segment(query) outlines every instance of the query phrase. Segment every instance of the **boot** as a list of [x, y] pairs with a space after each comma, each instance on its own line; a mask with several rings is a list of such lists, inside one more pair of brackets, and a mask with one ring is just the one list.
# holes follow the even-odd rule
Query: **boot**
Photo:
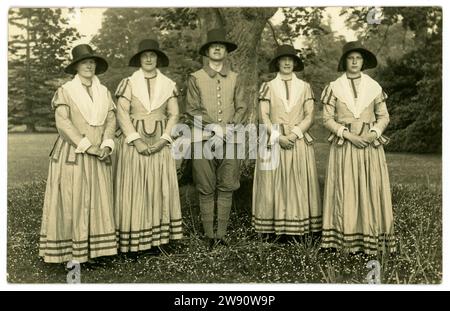
[[217, 213], [218, 217], [217, 231], [216, 238], [222, 240], [226, 234], [228, 222], [229, 220], [232, 203], [232, 196], [233, 192], [231, 191], [223, 192], [225, 191], [218, 191], [217, 206]]
[[214, 194], [210, 194], [206, 195], [200, 194], [199, 197], [199, 201], [201, 216], [204, 232], [206, 237], [209, 238], [213, 239], [214, 237]]

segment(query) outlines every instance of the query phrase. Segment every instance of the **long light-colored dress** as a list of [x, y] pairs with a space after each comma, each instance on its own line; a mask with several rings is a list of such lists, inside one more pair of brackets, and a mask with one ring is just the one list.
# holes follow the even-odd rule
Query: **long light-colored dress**
[[[271, 169], [263, 168], [264, 162], [258, 155], [254, 176], [252, 212], [253, 211], [252, 223], [256, 232], [295, 235], [302, 235], [306, 233], [320, 231], [322, 223], [321, 212], [321, 202], [312, 137], [308, 132], [313, 123], [314, 107], [314, 98], [312, 90], [309, 84], [297, 78], [293, 74], [292, 81], [283, 81], [278, 77], [271, 81], [262, 85], [260, 93], [260, 106], [267, 105], [267, 109], [261, 109], [262, 122], [269, 128], [276, 124], [280, 126], [282, 134], [288, 135], [293, 131], [298, 137], [292, 149], [287, 150], [280, 148], [279, 165]], [[269, 111], [268, 116], [263, 110]], [[271, 138], [276, 134], [272, 131]]]
[[[169, 243], [169, 240], [182, 239], [182, 220], [175, 160], [172, 156], [170, 146], [166, 146], [159, 152], [146, 156], [139, 154], [132, 141], [140, 136], [149, 145], [158, 142], [163, 134], [170, 136], [171, 130], [178, 120], [177, 87], [165, 78], [159, 83], [156, 78], [152, 79], [137, 75], [127, 78], [122, 81], [117, 90], [116, 95], [119, 99], [117, 116], [120, 127], [123, 132], [120, 136], [115, 173], [115, 217], [121, 252], [138, 251], [150, 249], [151, 247]], [[157, 92], [157, 88], [163, 88], [170, 93], [165, 96], [161, 95], [163, 91], [159, 92], [163, 102], [152, 101], [151, 97]], [[138, 98], [138, 93], [149, 97], [151, 106], [149, 110], [144, 105], [143, 100]], [[144, 88], [144, 93], [138, 91], [139, 86]], [[145, 79], [140, 84], [139, 79]], [[158, 76], [163, 74], [158, 71]]]
[[104, 141], [114, 139], [116, 123], [114, 111], [115, 107], [110, 95], [106, 90], [107, 98], [103, 100], [108, 107], [106, 119], [102, 125], [93, 126], [88, 123], [75, 102], [87, 97], [74, 98], [68, 94], [67, 87], [63, 86], [58, 89], [53, 98], [52, 106], [55, 110], [55, 120], [59, 135], [51, 152], [49, 170], [46, 188], [40, 237], [39, 256], [43, 257], [45, 262], [58, 263], [75, 260], [81, 263], [95, 257], [117, 254], [117, 247], [113, 213], [113, 186], [111, 158], [101, 162], [97, 157], [83, 153], [78, 153], [78, 148], [84, 138], [88, 139], [92, 145], [100, 146]]
[[[358, 87], [350, 88], [351, 82], [345, 75], [326, 87], [321, 98], [323, 105], [323, 119], [325, 127], [331, 131], [329, 139], [331, 146], [325, 183], [324, 198], [322, 247], [344, 248], [352, 252], [363, 251], [368, 254], [374, 254], [380, 251], [395, 251], [393, 217], [389, 177], [383, 145], [389, 141], [382, 134], [389, 122], [389, 116], [386, 105], [386, 95], [378, 84], [367, 75], [362, 74], [361, 82]], [[342, 132], [344, 128], [357, 135], [373, 130], [377, 133], [377, 139], [366, 148], [360, 149], [342, 137]]]

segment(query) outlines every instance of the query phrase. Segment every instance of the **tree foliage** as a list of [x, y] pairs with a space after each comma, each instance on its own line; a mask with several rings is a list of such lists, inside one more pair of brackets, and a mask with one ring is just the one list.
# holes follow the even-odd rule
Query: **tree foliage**
[[389, 95], [388, 106], [391, 116], [391, 122], [386, 133], [391, 136], [392, 142], [387, 148], [392, 151], [422, 152], [440, 152], [442, 144], [442, 9], [437, 7], [387, 7], [382, 10], [381, 24], [368, 24], [365, 18], [368, 12], [368, 8], [354, 8], [343, 12], [349, 16], [347, 22], [359, 30], [358, 35], [360, 40], [364, 41], [369, 46], [379, 45], [378, 49], [373, 50], [378, 53], [377, 57], [383, 61], [376, 72], [377, 79]]
[[[102, 26], [97, 36], [92, 39], [99, 52], [106, 56], [113, 68], [104, 78], [104, 81], [110, 89], [115, 89], [121, 79], [130, 75], [135, 68], [127, 68], [129, 58], [136, 52], [139, 41], [145, 38], [157, 38], [162, 49], [170, 58], [170, 67], [161, 70], [176, 81], [183, 96], [188, 74], [201, 68], [204, 60], [198, 53], [199, 48], [206, 38], [206, 34], [209, 29], [216, 27], [224, 27], [227, 31], [230, 39], [236, 41], [239, 47], [237, 51], [231, 54], [229, 60], [233, 68], [243, 75], [251, 75], [251, 79], [245, 79], [251, 89], [248, 100], [250, 108], [254, 109], [258, 81], [257, 76], [258, 62], [255, 58], [255, 51], [259, 45], [262, 31], [267, 20], [275, 13], [276, 9], [254, 8], [174, 8], [150, 9], [140, 8], [138, 9], [109, 9], [105, 11]], [[183, 111], [184, 102], [181, 98], [180, 105]]]
[[[326, 16], [326, 8], [316, 7], [281, 8], [283, 19], [279, 25], [272, 24], [269, 19], [276, 12], [276, 8], [109, 8], [104, 13], [102, 27], [92, 41], [98, 52], [108, 60], [111, 68], [100, 79], [113, 92], [121, 80], [129, 75], [136, 69], [128, 67], [128, 60], [136, 52], [139, 41], [145, 38], [157, 38], [161, 47], [170, 57], [170, 67], [161, 70], [176, 81], [181, 91], [180, 107], [184, 109], [183, 97], [188, 74], [200, 68], [205, 61], [198, 53], [198, 49], [206, 37], [207, 30], [216, 27], [225, 27], [229, 38], [238, 44], [238, 50], [231, 54], [229, 60], [233, 68], [243, 76], [250, 113], [249, 120], [254, 121], [256, 117], [257, 91], [261, 82], [274, 76], [268, 72], [268, 64], [278, 44], [301, 42], [298, 52], [305, 64], [305, 70], [299, 75], [311, 84], [317, 98], [326, 84], [338, 77], [337, 64], [345, 38], [332, 31], [330, 16]], [[343, 8], [340, 14], [345, 17], [348, 28], [354, 30], [358, 39], [378, 56], [379, 66], [368, 73], [377, 79], [389, 95], [388, 108], [391, 114], [391, 122], [387, 130], [392, 139], [389, 149], [394, 151], [437, 152], [441, 151], [442, 108], [442, 9], [437, 7], [383, 7], [380, 23], [369, 23], [367, 17], [372, 8], [366, 7]], [[11, 9], [9, 16], [10, 28], [19, 30], [9, 37], [9, 98], [8, 107], [10, 124], [27, 124], [28, 130], [34, 130], [34, 126], [51, 124], [53, 119], [49, 104], [51, 96], [63, 77], [62, 64], [67, 58], [72, 41], [80, 37], [75, 29], [69, 27], [62, 14], [60, 9]]]
[[9, 83], [8, 106], [8, 120], [10, 125], [19, 124], [25, 124], [28, 131], [35, 131], [36, 126], [51, 126], [54, 120], [50, 104], [53, 93], [63, 75], [62, 67], [70, 51], [70, 43], [79, 38], [77, 31], [68, 26], [67, 20], [63, 18], [61, 9], [20, 8], [9, 11], [10, 38], [8, 47], [9, 57], [8, 79]]
[[175, 81], [183, 94], [185, 87], [187, 73], [194, 71], [201, 67], [201, 59], [197, 52], [197, 46], [200, 39], [197, 16], [195, 10], [183, 8], [166, 8], [162, 9], [152, 8], [138, 8], [134, 9], [126, 8], [120, 9], [112, 8], [105, 11], [101, 29], [92, 41], [97, 48], [99, 53], [107, 59], [110, 65], [110, 70], [101, 79], [113, 92], [122, 79], [132, 74], [137, 69], [128, 67], [128, 61], [137, 50], [139, 42], [144, 39], [149, 38], [158, 40], [160, 47], [168, 56], [170, 60], [170, 67], [160, 69]]

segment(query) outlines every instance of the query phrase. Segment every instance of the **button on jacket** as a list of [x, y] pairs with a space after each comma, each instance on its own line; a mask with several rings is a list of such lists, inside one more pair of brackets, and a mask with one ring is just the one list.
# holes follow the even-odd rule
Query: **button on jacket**
[[246, 106], [243, 91], [238, 74], [225, 65], [219, 73], [215, 71], [207, 65], [190, 75], [188, 80], [186, 112], [191, 123], [195, 117], [202, 117], [203, 127], [209, 124], [217, 124], [221, 126], [225, 135], [225, 128], [227, 124], [241, 124], [245, 121], [246, 113]]

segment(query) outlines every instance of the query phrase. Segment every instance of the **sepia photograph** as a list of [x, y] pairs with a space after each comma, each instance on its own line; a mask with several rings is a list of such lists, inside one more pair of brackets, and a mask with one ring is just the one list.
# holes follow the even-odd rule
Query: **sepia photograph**
[[38, 7], [10, 6], [7, 10], [7, 192], [6, 282], [10, 284], [346, 284], [430, 285], [443, 283], [442, 103], [443, 7], [437, 6], [300, 6], [293, 7], [221, 7], [211, 3], [211, 7]]

